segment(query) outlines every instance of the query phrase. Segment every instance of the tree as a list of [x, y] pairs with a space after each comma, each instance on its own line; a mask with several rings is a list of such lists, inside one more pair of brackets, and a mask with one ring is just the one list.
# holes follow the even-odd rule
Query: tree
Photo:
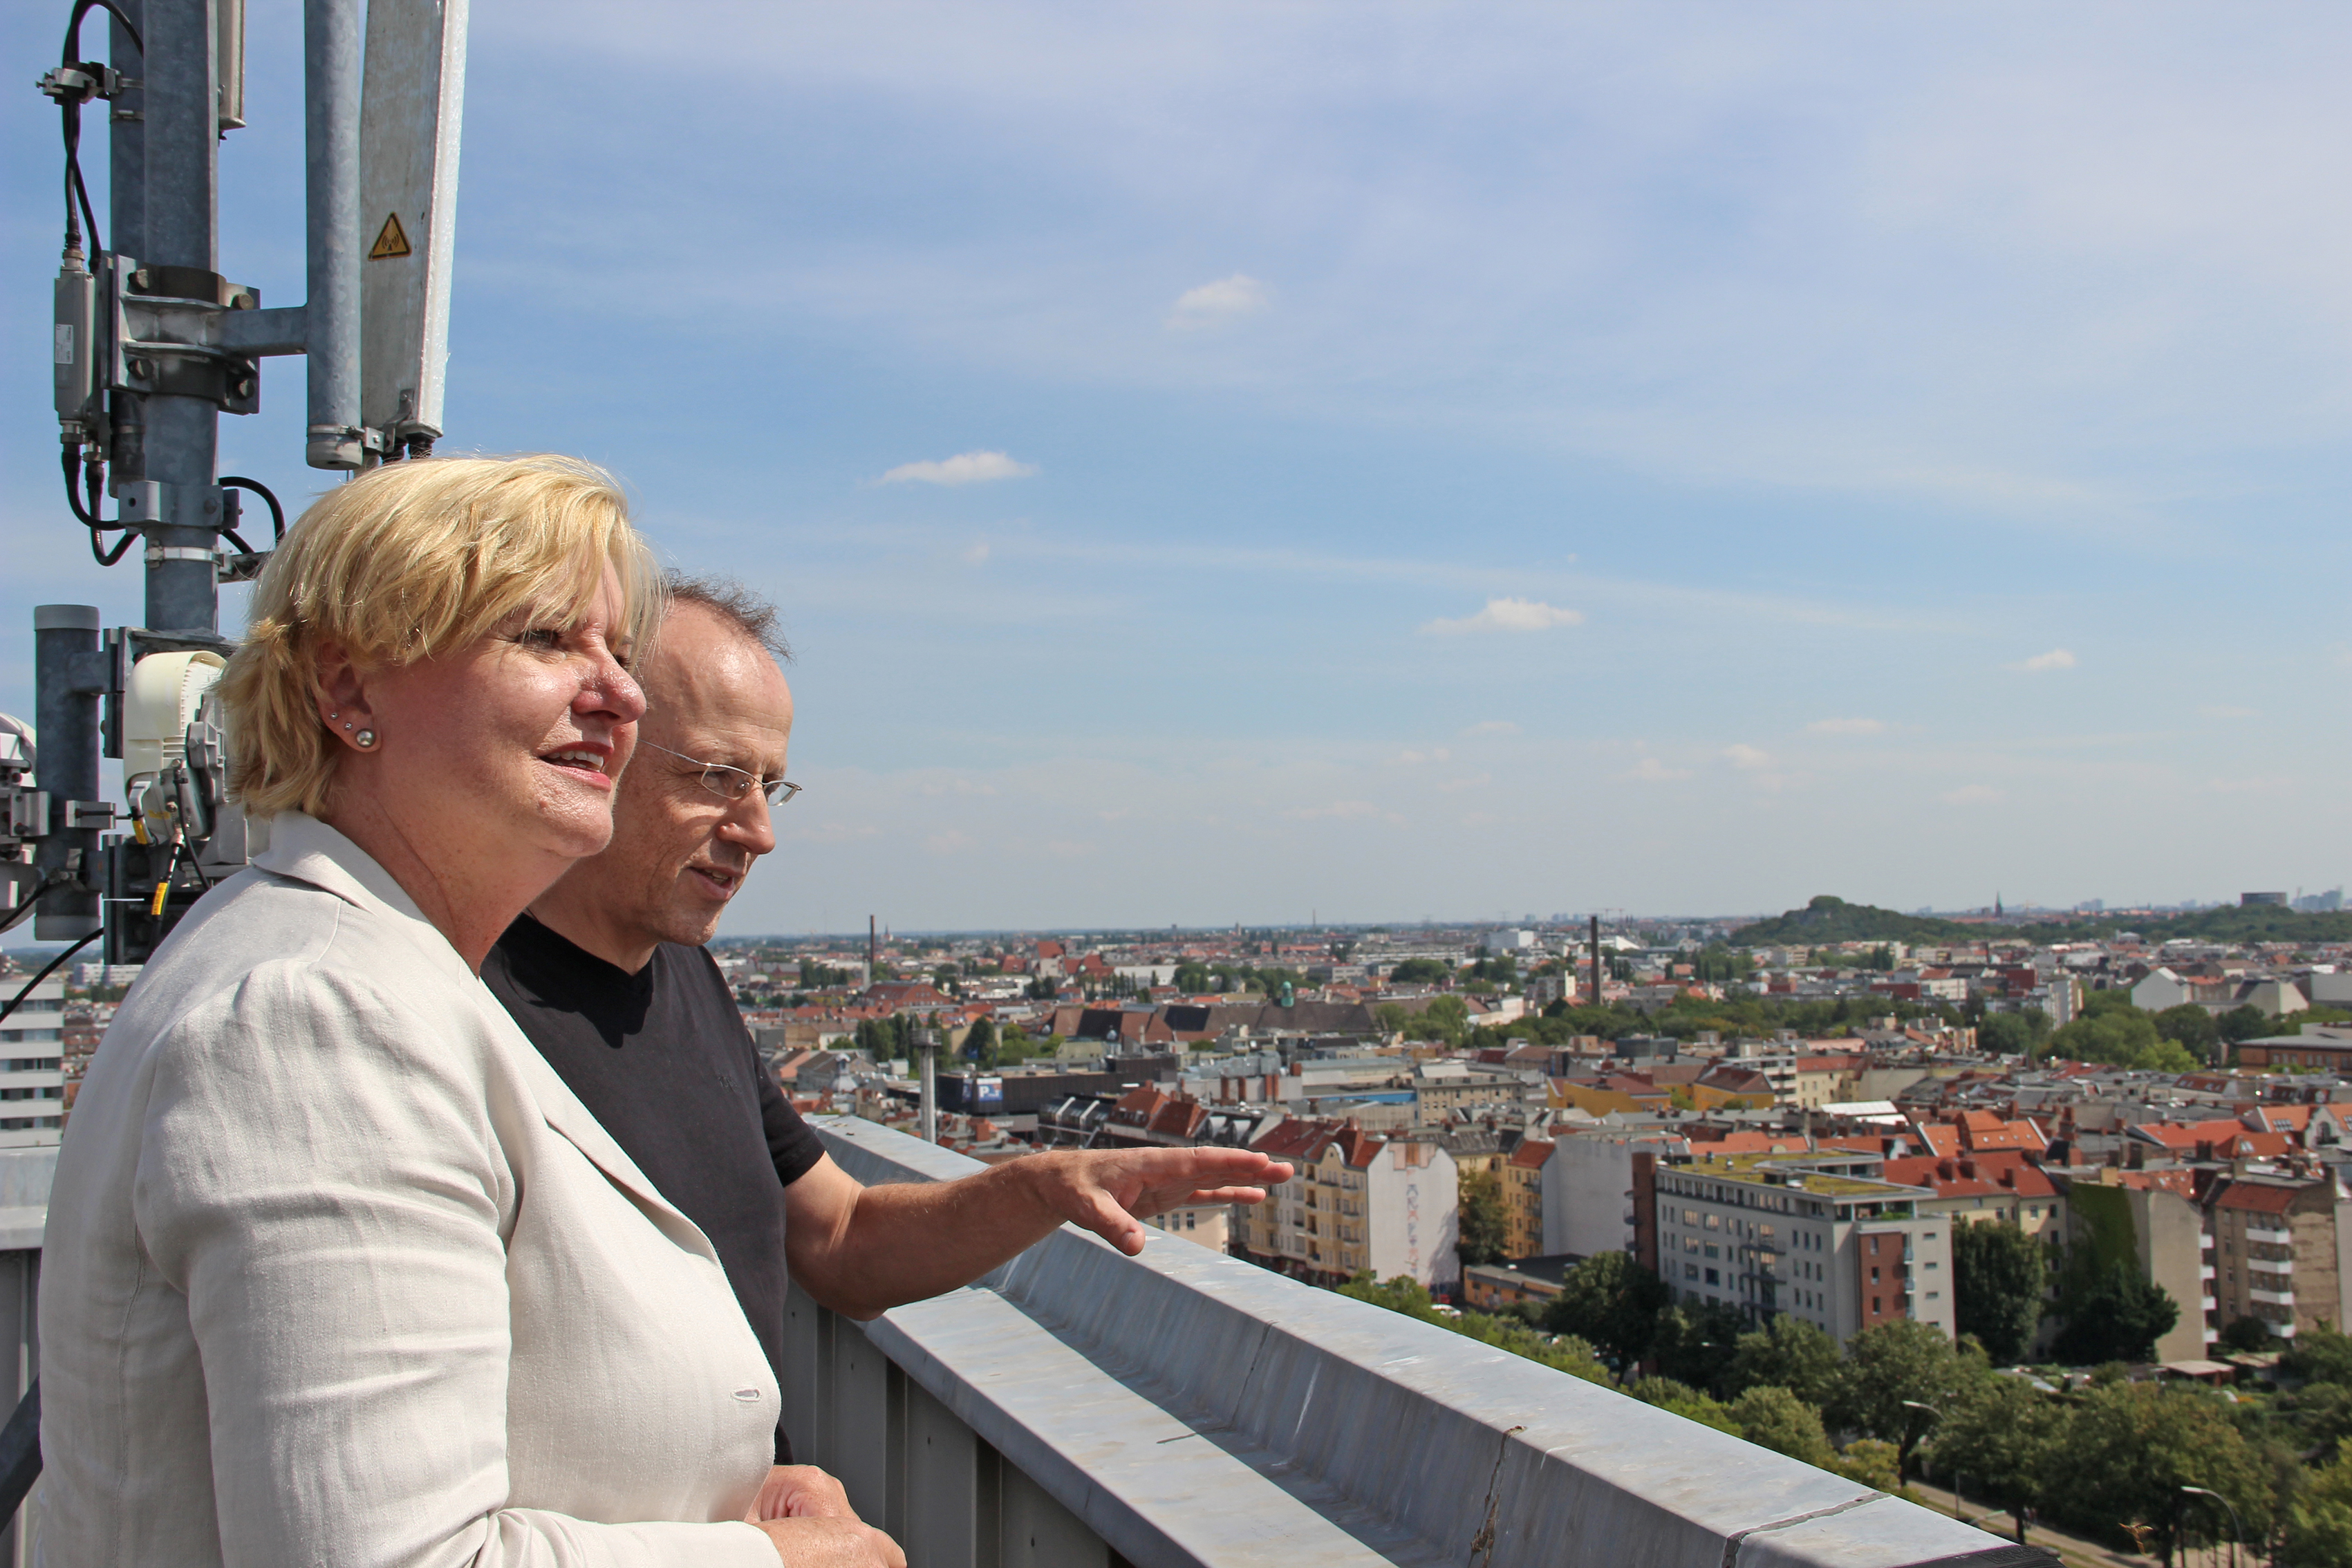
[[1997, 1222], [1979, 1225], [1954, 1224], [1951, 1240], [1957, 1326], [1960, 1333], [1975, 1335], [1993, 1362], [2006, 1365], [2020, 1361], [2027, 1352], [2042, 1315], [2048, 1265], [2043, 1247], [2013, 1224]]
[[1745, 1440], [1817, 1467], [1828, 1468], [1835, 1462], [1835, 1455], [1827, 1438], [1819, 1410], [1785, 1388], [1765, 1384], [1749, 1388], [1729, 1405], [1728, 1412]]
[[2283, 1373], [2303, 1380], [2352, 1387], [2352, 1336], [2324, 1327], [2299, 1332], [2282, 1357], [2279, 1369]]
[[1592, 1343], [1622, 1369], [1630, 1369], [1648, 1352], [1656, 1332], [1658, 1316], [1670, 1303], [1671, 1291], [1657, 1276], [1629, 1254], [1610, 1251], [1589, 1258], [1567, 1274], [1562, 1290], [1547, 1310], [1546, 1325], [1552, 1331], [1574, 1334]]
[[2276, 1032], [2278, 1022], [2252, 1005], [2242, 1005], [2221, 1015], [2215, 1020], [2217, 1032], [2221, 1039], [2232, 1045]]
[[1690, 1301], [1671, 1308], [1659, 1315], [1650, 1356], [1661, 1375], [1681, 1381], [1720, 1398], [1728, 1397], [1731, 1369], [1739, 1339], [1750, 1329], [1748, 1321], [1735, 1308], [1719, 1301]]
[[2254, 1316], [2241, 1316], [2223, 1327], [2220, 1331], [2217, 1342], [2220, 1348], [2237, 1352], [2259, 1352], [2271, 1349], [2274, 1342], [2274, 1337], [2268, 1324]]
[[2154, 1359], [2156, 1342], [2172, 1330], [2179, 1319], [2179, 1306], [2160, 1286], [2139, 1278], [2127, 1265], [2117, 1263], [2070, 1305], [2068, 1320], [2053, 1347], [2057, 1358], [2072, 1365], [2089, 1365], [2111, 1362], [2147, 1362]]
[[1767, 1326], [1741, 1335], [1738, 1338], [1724, 1386], [1727, 1394], [1735, 1394], [1755, 1386], [1769, 1385], [1786, 1388], [1800, 1399], [1817, 1406], [1826, 1405], [1834, 1394], [1842, 1368], [1837, 1342], [1817, 1326], [1783, 1313]]
[[2352, 1438], [2336, 1444], [2331, 1461], [2314, 1469], [2289, 1509], [2285, 1531], [2285, 1559], [2302, 1568], [2352, 1568]]
[[1902, 1491], [1901, 1455], [1896, 1446], [1875, 1438], [1863, 1437], [1847, 1444], [1831, 1468], [1845, 1478], [1877, 1490], [1892, 1493]]
[[1471, 1171], [1460, 1179], [1458, 1190], [1459, 1225], [1457, 1247], [1460, 1262], [1465, 1266], [1496, 1263], [1504, 1258], [1507, 1226], [1498, 1177], [1493, 1171]]
[[2051, 1033], [2050, 1019], [2041, 1009], [2026, 1009], [2020, 1012], [1986, 1015], [1977, 1025], [1978, 1047], [1987, 1054], [2036, 1056]]
[[1421, 1015], [1422, 1033], [1426, 1037], [1457, 1047], [1468, 1032], [1468, 1005], [1458, 996], [1447, 994], [1433, 998]]
[[1826, 1412], [1835, 1424], [1897, 1445], [1897, 1477], [1908, 1474], [1911, 1454], [1928, 1419], [1910, 1405], [1938, 1406], [1961, 1388], [1968, 1369], [1949, 1340], [1935, 1326], [1909, 1319], [1895, 1319], [1865, 1330], [1853, 1338]]
[[2184, 1003], [2158, 1011], [2152, 1019], [2160, 1036], [2179, 1044], [2201, 1060], [2210, 1062], [2215, 1060], [2220, 1034], [2215, 1016], [2204, 1007], [2193, 1003]]
[[1927, 1459], [1931, 1473], [1940, 1472], [1956, 1489], [1964, 1475], [1973, 1494], [2011, 1512], [2023, 1542], [2026, 1510], [2039, 1506], [2054, 1456], [2063, 1450], [2069, 1409], [2044, 1395], [2021, 1378], [1994, 1375], [1969, 1380], [1929, 1435]]
[[[2092, 1010], [2059, 1029], [2050, 1037], [2049, 1052], [2063, 1058], [2139, 1069], [2184, 1072], [2192, 1070], [2200, 1064], [2182, 1046], [2159, 1035], [2151, 1016], [2127, 1005]], [[2092, 993], [2093, 997], [2128, 994], [2124, 993]]]
[[1741, 1428], [1725, 1405], [1701, 1392], [1673, 1379], [1654, 1375], [1637, 1379], [1626, 1385], [1624, 1392], [1634, 1398], [1696, 1422], [1737, 1436]]
[[1614, 1383], [1587, 1342], [1570, 1336], [1550, 1336], [1539, 1332], [1517, 1317], [1466, 1311], [1451, 1315], [1438, 1311], [1428, 1291], [1409, 1276], [1399, 1276], [1380, 1283], [1368, 1269], [1355, 1274], [1338, 1292], [1484, 1342], [1538, 1363], [1607, 1386]]
[[2119, 1544], [2134, 1524], [2160, 1531], [2171, 1557], [2173, 1523], [2181, 1516], [2183, 1485], [2208, 1488], [2230, 1501], [2254, 1540], [2266, 1534], [2272, 1511], [2272, 1486], [2261, 1457], [2232, 1424], [2230, 1405], [2210, 1392], [2119, 1381], [2086, 1390], [2067, 1428], [2063, 1462], [2048, 1467], [2044, 1494], [2060, 1512], [2080, 1527], [2101, 1532]]
[[1423, 958], [1402, 960], [1391, 970], [1389, 979], [1391, 984], [1400, 985], [1444, 984], [1453, 980], [1454, 971], [1450, 966], [1438, 960]]
[[1209, 970], [1199, 962], [1188, 962], [1178, 965], [1171, 981], [1180, 992], [1190, 994], [1206, 993], [1212, 989], [1212, 981]]
[[1000, 1064], [999, 1043], [994, 1025], [990, 1018], [983, 1016], [974, 1021], [967, 1034], [961, 1051], [962, 1058], [983, 1071], [992, 1070]]

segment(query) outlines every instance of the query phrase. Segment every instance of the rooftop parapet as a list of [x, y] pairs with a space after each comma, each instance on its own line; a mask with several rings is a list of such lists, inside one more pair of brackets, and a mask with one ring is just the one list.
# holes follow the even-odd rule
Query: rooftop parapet
[[[2040, 1568], [2056, 1559], [1444, 1330], [1297, 1283], [1174, 1237], [1154, 1236], [1137, 1259], [1067, 1226], [975, 1286], [856, 1324], [794, 1293], [788, 1323], [787, 1420], [803, 1458], [835, 1469], [866, 1519], [885, 1523], [924, 1564], [1270, 1565], [1379, 1563], [1530, 1568], [1587, 1563], [1638, 1568]], [[816, 1123], [834, 1161], [866, 1184], [953, 1178], [981, 1169], [973, 1161], [860, 1121], [826, 1117]]]

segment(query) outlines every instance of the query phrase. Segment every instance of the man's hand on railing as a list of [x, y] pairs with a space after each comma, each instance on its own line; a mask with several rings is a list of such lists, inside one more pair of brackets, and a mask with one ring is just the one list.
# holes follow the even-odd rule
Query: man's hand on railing
[[905, 1554], [888, 1534], [853, 1520], [807, 1517], [749, 1521], [767, 1534], [787, 1568], [908, 1568]]
[[793, 1518], [817, 1518], [860, 1521], [840, 1481], [816, 1466], [794, 1465], [772, 1467], [746, 1518], [754, 1523]]
[[1192, 1147], [1089, 1152], [1059, 1152], [1029, 1157], [1017, 1164], [1034, 1179], [1036, 1196], [1056, 1217], [1094, 1232], [1130, 1257], [1142, 1252], [1148, 1232], [1139, 1221], [1180, 1206], [1255, 1204], [1265, 1200], [1265, 1186], [1289, 1180], [1292, 1167], [1251, 1150]]

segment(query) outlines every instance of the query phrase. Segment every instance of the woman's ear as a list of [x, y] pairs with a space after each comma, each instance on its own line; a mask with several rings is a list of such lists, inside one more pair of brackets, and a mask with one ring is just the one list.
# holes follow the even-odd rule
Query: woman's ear
[[[373, 749], [377, 735], [369, 701], [366, 672], [340, 644], [326, 641], [316, 649], [316, 684], [314, 694], [319, 718], [335, 738], [356, 750]], [[369, 737], [363, 742], [356, 738], [363, 734]]]

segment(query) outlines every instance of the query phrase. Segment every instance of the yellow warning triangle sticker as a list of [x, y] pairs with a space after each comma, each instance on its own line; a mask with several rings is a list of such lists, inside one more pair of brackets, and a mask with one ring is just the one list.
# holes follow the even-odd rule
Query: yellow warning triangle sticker
[[389, 214], [369, 253], [368, 259], [376, 259], [404, 257], [413, 254], [410, 244], [396, 213]]

